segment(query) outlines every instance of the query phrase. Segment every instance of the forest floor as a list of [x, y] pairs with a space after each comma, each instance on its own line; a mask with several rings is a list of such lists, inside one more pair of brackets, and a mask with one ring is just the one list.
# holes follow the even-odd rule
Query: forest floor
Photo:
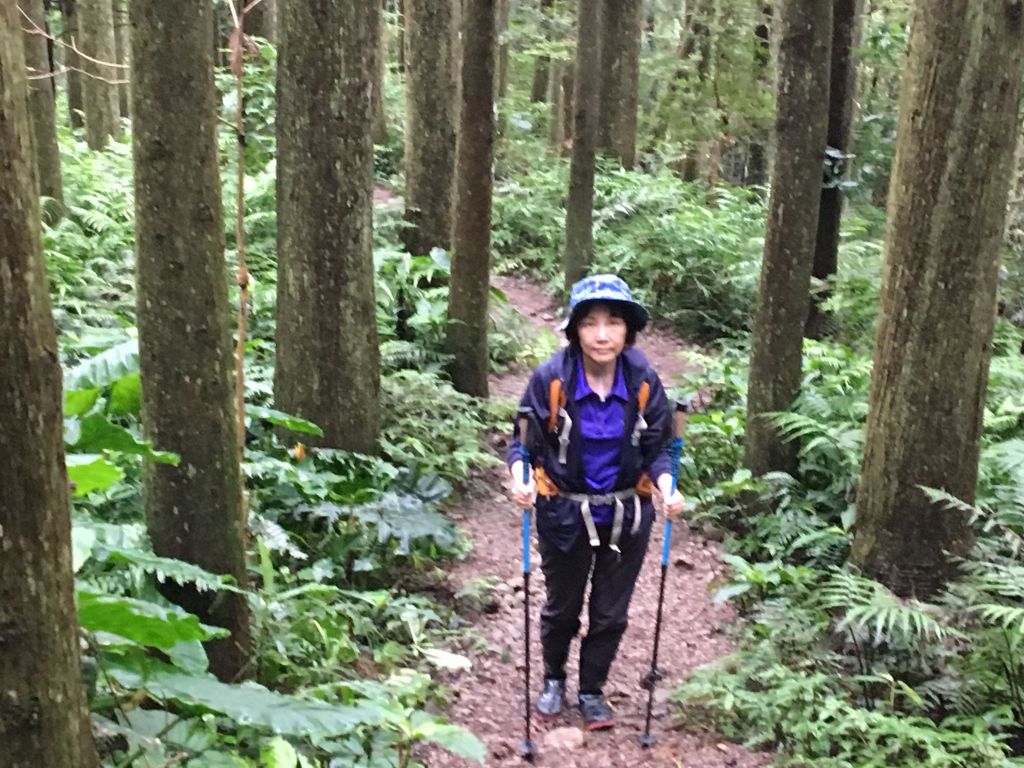
[[[674, 536], [666, 586], [659, 666], [666, 675], [657, 685], [652, 730], [658, 743], [648, 751], [640, 748], [636, 737], [643, 729], [648, 694], [638, 684], [650, 667], [658, 593], [661, 541], [660, 524], [654, 534], [630, 611], [630, 623], [604, 692], [616, 715], [616, 728], [603, 732], [583, 732], [580, 714], [570, 705], [558, 721], [546, 723], [533, 719], [538, 765], [565, 768], [602, 768], [611, 766], [685, 768], [751, 768], [769, 765], [771, 756], [748, 751], [707, 734], [689, 732], [669, 715], [668, 695], [696, 668], [732, 650], [726, 631], [735, 616], [729, 607], [712, 603], [708, 585], [724, 576], [719, 546], [692, 533]], [[451, 691], [448, 714], [453, 722], [472, 730], [488, 746], [487, 766], [522, 765], [516, 751], [524, 733], [523, 692], [523, 603], [521, 561], [521, 515], [508, 501], [504, 469], [484, 470], [449, 514], [473, 544], [465, 560], [453, 564], [448, 576], [449, 589], [476, 591], [486, 582], [495, 585], [474, 618], [474, 631], [480, 641], [463, 651], [472, 660], [472, 668], [444, 680]], [[555, 328], [560, 313], [540, 287], [521, 279], [499, 278], [494, 281], [513, 305], [535, 328]], [[638, 344], [670, 388], [695, 369], [680, 355], [686, 345], [666, 332], [656, 330], [643, 333]], [[533, 665], [531, 696], [536, 696], [542, 676], [538, 617], [544, 596], [543, 575], [535, 565], [531, 582], [532, 653]], [[491, 378], [491, 397], [518, 399], [529, 379], [530, 370], [513, 370]], [[471, 763], [432, 749], [425, 756], [431, 768], [469, 768]], [[568, 688], [569, 703], [574, 702], [578, 641], [570, 658]], [[506, 436], [494, 436], [495, 449], [503, 450]], [[535, 541], [531, 563], [540, 564]], [[586, 609], [580, 635], [586, 632]]]

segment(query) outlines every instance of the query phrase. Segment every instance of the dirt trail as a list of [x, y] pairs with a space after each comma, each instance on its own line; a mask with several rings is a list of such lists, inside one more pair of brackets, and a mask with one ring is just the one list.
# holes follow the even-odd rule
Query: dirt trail
[[[723, 575], [718, 546], [691, 534], [674, 536], [667, 583], [659, 665], [667, 675], [657, 686], [652, 732], [659, 738], [654, 749], [641, 750], [635, 738], [643, 729], [647, 695], [637, 684], [649, 668], [658, 592], [661, 527], [658, 523], [630, 610], [630, 623], [604, 693], [615, 710], [617, 727], [611, 732], [582, 734], [579, 714], [571, 707], [560, 721], [545, 724], [534, 718], [534, 739], [540, 750], [536, 765], [564, 768], [601, 768], [645, 766], [673, 768], [751, 768], [768, 765], [772, 759], [713, 738], [681, 731], [669, 718], [667, 697], [692, 669], [729, 652], [731, 646], [723, 629], [734, 618], [729, 608], [711, 603], [707, 585]], [[505, 495], [503, 470], [487, 471], [450, 515], [474, 544], [467, 559], [453, 566], [449, 578], [453, 591], [491, 579], [497, 585], [474, 624], [483, 642], [464, 651], [473, 661], [473, 669], [450, 678], [450, 719], [476, 733], [489, 746], [488, 766], [524, 765], [515, 750], [523, 735], [522, 639], [523, 629], [520, 517]], [[558, 313], [540, 288], [523, 280], [501, 278], [494, 280], [520, 312], [537, 327], [555, 327]], [[643, 334], [639, 343], [670, 388], [690, 369], [678, 353], [684, 345], [667, 333], [656, 331]], [[535, 566], [531, 583], [533, 658], [532, 692], [535, 696], [541, 677], [538, 623], [544, 591], [543, 576]], [[525, 386], [530, 371], [514, 371], [492, 379], [492, 397], [519, 397]], [[431, 768], [461, 768], [472, 764], [433, 749], [426, 757]], [[569, 663], [569, 698], [574, 702], [578, 641]], [[535, 545], [531, 562], [540, 564]]]

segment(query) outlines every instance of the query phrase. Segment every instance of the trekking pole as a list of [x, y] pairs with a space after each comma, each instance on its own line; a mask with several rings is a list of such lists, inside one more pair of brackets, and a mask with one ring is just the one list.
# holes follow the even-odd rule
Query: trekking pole
[[[651, 666], [650, 670], [641, 681], [641, 686], [648, 691], [645, 727], [644, 732], [637, 738], [642, 747], [648, 748], [654, 745], [657, 740], [650, 733], [655, 685], [662, 675], [657, 666], [666, 579], [672, 531], [672, 519], [666, 519], [663, 540], [659, 594]], [[673, 439], [670, 445], [672, 488], [673, 493], [677, 490], [679, 467], [683, 445], [683, 434], [690, 405], [688, 400], [678, 400], [675, 405], [675, 412], [673, 416]]]
[[[531, 662], [530, 619], [530, 540], [531, 508], [525, 506], [522, 510], [522, 551], [524, 594], [524, 650], [525, 662], [524, 687], [525, 738], [518, 748], [518, 755], [532, 764], [538, 751], [531, 737], [532, 711], [530, 696]], [[518, 408], [519, 451], [522, 463], [522, 477], [524, 485], [528, 484], [530, 477], [530, 464], [527, 446], [528, 424], [533, 409], [527, 407]]]

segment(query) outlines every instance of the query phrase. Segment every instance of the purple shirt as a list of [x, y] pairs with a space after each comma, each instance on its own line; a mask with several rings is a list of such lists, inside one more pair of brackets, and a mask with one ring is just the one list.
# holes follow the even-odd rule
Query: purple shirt
[[[576, 381], [574, 399], [578, 406], [583, 449], [582, 455], [585, 479], [592, 493], [607, 493], [613, 490], [620, 466], [621, 443], [624, 433], [624, 410], [629, 397], [622, 368], [621, 360], [617, 361], [613, 386], [607, 397], [603, 399], [593, 390], [587, 382], [581, 357], [577, 362]], [[591, 506], [591, 511], [595, 524], [601, 525], [613, 523], [613, 508], [609, 505]]]

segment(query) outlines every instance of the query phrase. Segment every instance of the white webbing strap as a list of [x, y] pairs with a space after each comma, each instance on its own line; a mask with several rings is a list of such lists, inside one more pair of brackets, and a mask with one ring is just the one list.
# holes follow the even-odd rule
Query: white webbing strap
[[614, 509], [614, 515], [609, 547], [613, 551], [621, 555], [619, 544], [624, 523], [624, 501], [632, 499], [634, 506], [634, 513], [631, 528], [631, 534], [636, 535], [640, 529], [641, 517], [641, 500], [633, 488], [606, 494], [585, 494], [561, 493], [560, 495], [580, 504], [581, 512], [591, 546], [597, 548], [600, 543], [598, 534], [591, 510], [591, 505], [612, 505]]
[[572, 428], [573, 422], [565, 408], [559, 408], [559, 415], [562, 419], [562, 426], [558, 436], [559, 446], [559, 450], [558, 459], [560, 464], [565, 465], [567, 462], [567, 456], [570, 438], [570, 433]]
[[589, 539], [590, 545], [595, 548], [599, 546], [600, 542], [595, 523], [590, 508], [590, 496], [583, 495], [581, 502], [581, 512]]

